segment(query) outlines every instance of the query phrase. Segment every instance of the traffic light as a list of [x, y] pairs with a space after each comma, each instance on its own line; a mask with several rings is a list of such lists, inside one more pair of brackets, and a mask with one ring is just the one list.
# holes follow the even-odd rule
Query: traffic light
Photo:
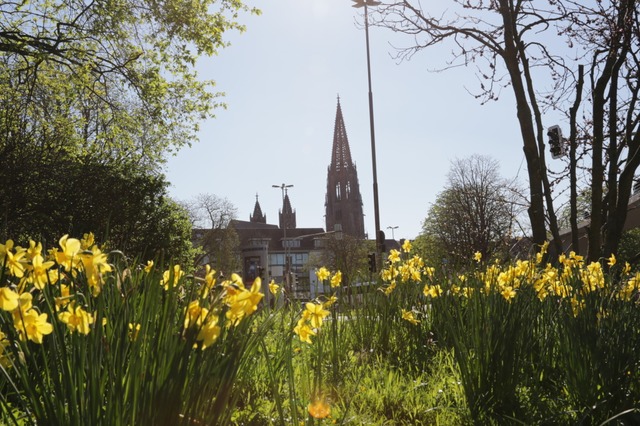
[[564, 140], [562, 136], [562, 132], [560, 126], [555, 125], [548, 128], [547, 133], [549, 140], [550, 150], [552, 158], [556, 159], [561, 157], [566, 153], [565, 147]]
[[370, 253], [368, 256], [369, 267], [369, 271], [373, 273], [374, 273], [377, 271], [376, 264], [376, 253]]

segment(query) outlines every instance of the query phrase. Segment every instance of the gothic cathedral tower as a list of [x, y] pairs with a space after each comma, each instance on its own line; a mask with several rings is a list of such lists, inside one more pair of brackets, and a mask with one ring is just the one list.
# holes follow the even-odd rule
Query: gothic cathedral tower
[[345, 234], [359, 238], [364, 238], [364, 218], [356, 166], [352, 160], [345, 127], [339, 100], [338, 98], [334, 132], [331, 163], [328, 168], [327, 190], [325, 202], [326, 214], [326, 228], [327, 232], [340, 230]]

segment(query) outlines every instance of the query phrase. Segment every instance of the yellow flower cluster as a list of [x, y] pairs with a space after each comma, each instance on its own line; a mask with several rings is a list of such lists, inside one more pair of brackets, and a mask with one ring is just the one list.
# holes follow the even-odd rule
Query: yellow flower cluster
[[325, 302], [326, 303], [307, 302], [300, 318], [293, 332], [298, 335], [301, 341], [311, 344], [312, 342], [311, 337], [317, 335], [318, 330], [321, 328], [324, 320], [330, 313], [326, 308], [333, 304], [337, 299], [334, 295]]
[[[409, 250], [391, 250], [388, 257], [386, 268], [380, 272], [384, 285], [379, 289], [389, 296], [399, 283], [411, 282], [423, 285], [423, 294], [429, 298], [435, 298], [445, 294], [467, 298], [478, 291], [486, 295], [497, 293], [508, 302], [513, 301], [521, 290], [532, 289], [539, 300], [543, 301], [550, 296], [568, 300], [575, 315], [578, 315], [584, 305], [584, 297], [589, 293], [607, 288], [607, 282], [611, 283], [609, 288], [615, 291], [615, 297], [621, 300], [633, 300], [640, 292], [640, 273], [629, 278], [630, 266], [627, 262], [621, 269], [621, 280], [619, 285], [605, 278], [604, 264], [611, 268], [618, 264], [614, 254], [600, 262], [585, 263], [584, 258], [574, 252], [559, 255], [558, 266], [543, 263], [549, 243], [545, 243], [531, 260], [518, 260], [512, 264], [502, 266], [498, 262], [487, 265], [484, 270], [477, 270], [468, 275], [460, 275], [449, 283], [446, 289], [434, 282], [434, 268], [425, 267], [424, 261], [418, 256], [408, 257]], [[411, 311], [402, 310], [402, 319], [415, 324], [417, 320]], [[473, 262], [480, 263], [483, 255], [477, 251], [472, 257]]]
[[[105, 254], [95, 245], [92, 234], [86, 234], [82, 240], [70, 238], [66, 235], [59, 240], [59, 247], [48, 251], [47, 260], [43, 257], [41, 244], [30, 240], [28, 248], [16, 246], [11, 239], [0, 245], [0, 264], [4, 266], [5, 282], [0, 283], [0, 309], [11, 312], [14, 326], [21, 340], [28, 340], [41, 344], [44, 337], [53, 331], [53, 327], [48, 321], [48, 315], [39, 311], [33, 304], [33, 295], [42, 290], [51, 282], [64, 293], [56, 301], [56, 306], [60, 307], [69, 301], [68, 286], [62, 283], [83, 274], [94, 297], [99, 294], [104, 283], [104, 274], [112, 271]], [[59, 320], [67, 325], [71, 332], [88, 333], [94, 317], [81, 307], [71, 303], [66, 311], [58, 314]]]
[[442, 291], [439, 285], [432, 286], [430, 284], [434, 276], [435, 270], [433, 267], [427, 267], [421, 257], [416, 255], [410, 257], [410, 253], [412, 249], [411, 244], [408, 240], [405, 240], [401, 252], [397, 250], [390, 250], [387, 261], [387, 268], [382, 269], [381, 274], [381, 278], [385, 284], [381, 289], [388, 297], [395, 289], [398, 283], [405, 283], [409, 282], [420, 283], [426, 278], [426, 283], [423, 290], [424, 294], [433, 297], [438, 297]]
[[330, 284], [331, 288], [339, 287], [342, 281], [342, 275], [341, 271], [337, 271], [332, 275], [330, 271], [324, 267], [322, 267], [316, 270], [316, 276], [320, 282], [323, 282], [330, 279]]
[[[234, 273], [229, 280], [225, 280], [220, 284], [221, 294], [216, 296], [214, 300], [207, 302], [214, 306], [208, 308], [201, 305], [201, 301], [206, 301], [210, 291], [216, 284], [215, 275], [216, 271], [207, 266], [205, 272], [204, 284], [201, 299], [192, 301], [188, 305], [185, 313], [184, 326], [185, 331], [191, 328], [197, 329], [196, 341], [200, 344], [200, 348], [203, 350], [212, 345], [221, 334], [220, 319], [220, 313], [226, 309], [227, 327], [238, 325], [243, 319], [256, 311], [259, 303], [265, 295], [261, 291], [261, 278], [256, 278], [249, 290], [245, 287], [241, 277]], [[166, 280], [171, 281], [171, 272], [170, 270]], [[221, 300], [222, 305], [218, 304]]]

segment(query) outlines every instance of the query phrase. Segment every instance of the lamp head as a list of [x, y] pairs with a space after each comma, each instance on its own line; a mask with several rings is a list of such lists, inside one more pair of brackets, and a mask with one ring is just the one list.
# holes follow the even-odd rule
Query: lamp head
[[357, 8], [361, 8], [367, 6], [376, 6], [381, 4], [382, 3], [376, 0], [353, 0], [351, 1], [355, 4], [351, 7]]

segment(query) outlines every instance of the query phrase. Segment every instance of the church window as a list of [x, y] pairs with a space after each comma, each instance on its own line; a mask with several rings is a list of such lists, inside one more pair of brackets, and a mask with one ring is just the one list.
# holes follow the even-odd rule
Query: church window
[[336, 183], [336, 199], [339, 200], [341, 199], [341, 186], [339, 182], [337, 185]]
[[346, 189], [345, 194], [346, 192], [346, 198], [349, 199], [350, 197], [350, 193], [351, 189], [350, 186], [350, 182], [348, 181], [346, 185]]

